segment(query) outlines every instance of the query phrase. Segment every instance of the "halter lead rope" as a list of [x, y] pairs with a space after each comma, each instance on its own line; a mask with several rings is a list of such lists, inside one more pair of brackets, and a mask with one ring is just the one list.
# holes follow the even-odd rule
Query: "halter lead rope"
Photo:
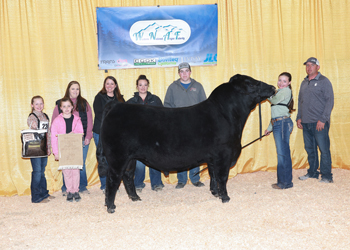
[[256, 139], [242, 147], [242, 149], [250, 145], [258, 140], [259, 140], [265, 136], [265, 135], [266, 134], [262, 135], [262, 126], [261, 111], [261, 104], [259, 101], [259, 122], [260, 132], [259, 130], [260, 134], [260, 137]]

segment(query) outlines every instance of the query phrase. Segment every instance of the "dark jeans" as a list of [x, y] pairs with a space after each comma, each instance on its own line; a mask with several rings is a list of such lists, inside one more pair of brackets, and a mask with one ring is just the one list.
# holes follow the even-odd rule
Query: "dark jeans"
[[39, 158], [32, 158], [30, 159], [33, 171], [32, 170], [31, 191], [31, 198], [33, 203], [38, 203], [50, 196], [49, 195], [49, 191], [47, 189], [47, 184], [45, 174], [45, 170], [47, 163], [47, 157], [43, 157]]
[[[106, 188], [106, 176], [103, 177], [99, 176], [101, 184], [101, 185], [100, 189], [103, 190]], [[96, 147], [97, 148], [99, 140], [99, 134], [95, 133], [93, 133], [93, 136]]]
[[[189, 175], [192, 184], [198, 182], [200, 179], [200, 175], [195, 173], [198, 173], [200, 171], [200, 167], [196, 167], [189, 170]], [[188, 174], [188, 171], [177, 172], [178, 183], [180, 183], [187, 184], [188, 177], [187, 172]]]
[[[322, 176], [322, 179], [332, 180], [332, 172], [331, 174], [332, 165], [330, 149], [329, 128], [330, 127], [329, 122], [326, 122], [323, 130], [317, 132], [316, 127], [317, 123], [302, 123], [303, 129], [303, 133], [305, 149], [307, 151], [308, 157], [309, 167], [308, 172], [309, 176], [314, 178], [318, 178], [319, 174], [318, 169], [320, 166], [320, 172]], [[321, 151], [320, 164], [319, 166], [318, 152], [318, 148]]]
[[273, 134], [275, 142], [277, 153], [278, 162], [277, 167], [277, 184], [280, 188], [284, 189], [293, 187], [292, 178], [292, 162], [290, 152], [290, 148], [289, 144], [290, 134], [293, 129], [293, 123], [290, 117], [286, 119], [284, 119], [277, 121], [273, 124]]
[[[144, 188], [145, 186], [144, 182], [145, 176], [145, 164], [139, 161], [136, 161], [136, 165], [134, 181], [135, 188]], [[161, 172], [155, 169], [151, 168], [149, 168], [149, 174], [151, 183], [151, 187], [153, 191], [156, 187], [157, 186], [164, 186], [161, 179]]]

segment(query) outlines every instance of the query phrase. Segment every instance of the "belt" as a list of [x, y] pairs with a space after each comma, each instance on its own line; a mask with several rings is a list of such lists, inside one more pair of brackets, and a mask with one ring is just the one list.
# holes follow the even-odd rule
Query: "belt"
[[281, 120], [289, 118], [289, 116], [283, 116], [285, 117], [274, 118], [276, 119], [271, 119], [271, 123], [272, 125], [276, 122]]

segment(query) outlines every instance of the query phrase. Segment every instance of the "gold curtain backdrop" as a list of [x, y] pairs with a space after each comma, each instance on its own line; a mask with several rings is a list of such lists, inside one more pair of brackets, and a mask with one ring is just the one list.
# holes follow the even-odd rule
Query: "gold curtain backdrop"
[[[262, 0], [258, 1], [240, 0], [225, 1], [199, 0], [123, 0], [0, 0], [0, 102], [1, 106], [0, 181], [0, 196], [30, 195], [31, 165], [29, 160], [21, 158], [20, 130], [28, 128], [26, 122], [31, 109], [30, 102], [33, 95], [42, 95], [45, 102], [45, 111], [51, 118], [56, 100], [63, 97], [67, 84], [74, 79], [81, 84], [81, 93], [92, 106], [94, 97], [102, 87], [104, 78], [108, 75], [115, 76], [125, 100], [129, 99], [136, 90], [135, 82], [139, 74], [145, 74], [150, 80], [150, 91], [159, 96], [163, 101], [168, 86], [178, 77], [177, 68], [156, 68], [109, 70], [108, 73], [98, 69], [97, 30], [96, 23], [96, 7], [175, 5], [218, 4], [218, 66], [192, 67], [192, 77], [202, 83], [208, 96], [217, 85], [228, 81], [235, 73], [245, 74], [276, 86], [278, 75], [285, 70], [293, 75], [292, 83], [293, 93], [297, 105], [298, 93], [301, 81], [306, 75], [303, 63], [310, 55], [319, 58], [321, 66], [320, 72], [332, 81], [335, 97], [335, 103], [332, 114], [330, 134], [333, 168], [350, 169], [349, 138], [350, 130], [349, 105], [347, 101], [350, 96], [347, 75], [350, 64], [350, 15], [350, 0]], [[269, 136], [244, 149], [235, 167], [231, 169], [230, 178], [239, 173], [247, 173], [257, 171], [276, 171], [277, 159], [273, 136]], [[307, 158], [303, 143], [302, 130], [297, 129], [295, 121], [296, 113], [292, 113], [294, 128], [290, 140], [293, 168], [298, 169], [308, 167]], [[62, 184], [61, 172], [57, 170], [58, 165], [51, 154], [46, 170], [48, 186], [51, 193], [59, 190]], [[250, 115], [244, 128], [242, 144], [245, 145], [259, 136], [258, 107]], [[95, 144], [91, 141], [86, 164], [89, 186], [100, 184], [96, 167]], [[267, 128], [270, 117], [270, 105], [265, 101], [262, 105], [263, 131]], [[168, 178], [163, 177], [163, 181], [174, 184], [177, 180], [175, 173]], [[201, 176], [202, 180], [209, 179], [208, 173], [204, 172]]]

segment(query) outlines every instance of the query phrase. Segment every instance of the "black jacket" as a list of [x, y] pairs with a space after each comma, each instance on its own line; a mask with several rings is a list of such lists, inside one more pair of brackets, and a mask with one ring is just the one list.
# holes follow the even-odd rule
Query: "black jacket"
[[135, 92], [133, 97], [128, 100], [127, 103], [135, 104], [139, 104], [155, 106], [163, 106], [161, 99], [157, 96], [152, 94], [153, 93], [147, 92], [147, 95], [144, 101], [142, 99], [139, 95], [139, 92]]
[[[104, 108], [106, 104], [112, 101], [118, 101], [118, 100], [115, 96], [112, 98], [108, 97], [107, 94], [98, 93], [95, 97], [93, 104], [94, 114], [95, 114], [93, 128], [93, 132], [97, 134], [100, 134], [100, 129], [102, 120], [102, 116]], [[122, 95], [123, 100], [125, 101], [123, 97]]]

